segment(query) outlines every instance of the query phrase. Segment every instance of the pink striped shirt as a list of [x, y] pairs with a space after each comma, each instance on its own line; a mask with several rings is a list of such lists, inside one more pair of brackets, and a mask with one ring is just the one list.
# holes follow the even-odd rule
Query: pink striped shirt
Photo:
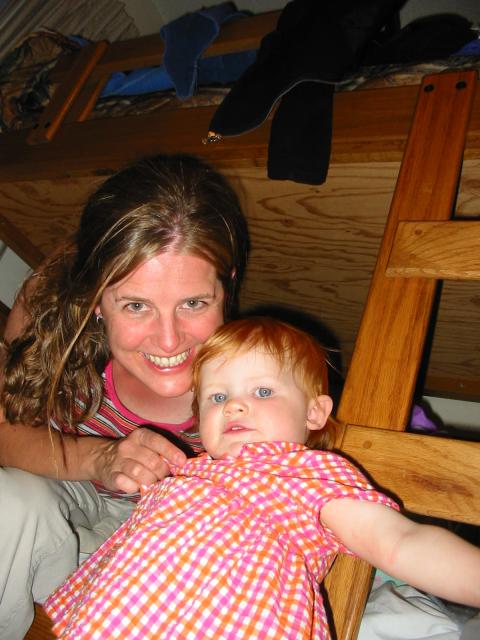
[[182, 469], [174, 469], [175, 475], [147, 489], [133, 514], [112, 537], [73, 574], [48, 600], [44, 607], [55, 623], [54, 628], [59, 637], [71, 640], [125, 638], [179, 640], [326, 639], [330, 637], [319, 586], [338, 552], [347, 552], [339, 540], [319, 522], [321, 509], [331, 499], [346, 497], [377, 502], [397, 509], [394, 502], [374, 489], [354, 466], [334, 453], [307, 450], [303, 445], [276, 442], [244, 445], [240, 457], [214, 460], [205, 454], [188, 461]]
[[[101, 405], [95, 415], [77, 426], [74, 432], [79, 435], [92, 436], [99, 436], [107, 438], [120, 438], [126, 436], [137, 428], [148, 426], [149, 428], [161, 433], [172, 433], [189, 446], [195, 454], [203, 451], [197, 429], [195, 429], [193, 416], [183, 423], [176, 424], [148, 421], [135, 414], [122, 404], [116, 393], [112, 372], [112, 364], [110, 360], [105, 369], [104, 376], [105, 390]], [[108, 490], [98, 483], [93, 483], [101, 495], [123, 499], [138, 500], [139, 494], [127, 494]], [[62, 425], [61, 430], [67, 432], [72, 430]], [[58, 424], [52, 423], [55, 428], [60, 429]], [[82, 402], [78, 401], [80, 407]]]

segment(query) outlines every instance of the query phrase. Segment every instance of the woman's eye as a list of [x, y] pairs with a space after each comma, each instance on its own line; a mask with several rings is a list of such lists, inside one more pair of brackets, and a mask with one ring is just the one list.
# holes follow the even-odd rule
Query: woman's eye
[[186, 301], [185, 300], [184, 307], [191, 310], [196, 310], [201, 308], [206, 304], [202, 301], [197, 299], [190, 299]]
[[142, 302], [131, 302], [126, 305], [126, 307], [129, 311], [138, 312], [143, 311], [145, 308], [145, 304]]
[[272, 389], [261, 387], [257, 389], [256, 388], [255, 394], [258, 397], [263, 398], [270, 397], [273, 393]]
[[222, 393], [216, 393], [211, 396], [212, 402], [218, 404], [222, 403], [226, 401], [226, 394]]

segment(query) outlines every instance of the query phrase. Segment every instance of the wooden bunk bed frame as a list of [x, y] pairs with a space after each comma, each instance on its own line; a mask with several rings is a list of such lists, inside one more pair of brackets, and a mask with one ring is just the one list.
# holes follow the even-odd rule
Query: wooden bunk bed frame
[[[405, 433], [436, 299], [437, 279], [480, 280], [480, 221], [451, 220], [456, 203], [462, 164], [471, 161], [469, 177], [475, 174], [480, 156], [480, 96], [476, 71], [427, 76], [421, 86], [338, 94], [335, 100], [332, 163], [360, 170], [361, 162], [372, 162], [381, 173], [385, 162], [401, 163], [362, 318], [337, 414], [343, 425], [337, 448], [355, 460], [381, 487], [398, 497], [407, 511], [445, 519], [480, 525], [480, 444], [468, 441]], [[140, 39], [147, 49], [135, 57], [122, 42], [104, 49], [91, 70], [89, 66], [99, 53], [82, 54], [81, 70], [87, 69], [86, 77], [76, 72], [74, 85], [83, 85], [70, 102], [63, 96], [59, 106], [70, 106], [46, 115], [41, 131], [3, 134], [0, 164], [0, 200], [4, 207], [0, 234], [34, 265], [49, 250], [50, 243], [22, 230], [23, 218], [10, 204], [7, 185], [22, 182], [31, 186], [35, 180], [70, 180], [80, 176], [97, 177], [140, 155], [161, 151], [185, 151], [199, 154], [231, 174], [265, 166], [269, 123], [242, 137], [224, 141], [221, 146], [202, 146], [199, 141], [206, 131], [213, 110], [208, 108], [195, 116], [195, 135], [186, 110], [143, 118], [122, 119], [123, 137], [121, 143], [114, 137], [119, 125], [109, 121], [85, 121], [86, 92], [98, 96], [98, 69], [126, 69], [111, 62], [121, 49], [136, 66], [155, 64], [148, 39]], [[339, 556], [325, 584], [337, 640], [354, 640], [371, 582], [371, 568], [364, 563]], [[246, 37], [240, 23], [228, 25], [229, 38], [239, 28], [244, 42], [228, 51], [251, 48], [254, 40], [273, 28], [276, 15], [249, 19], [253, 41]], [[30, 640], [52, 637], [38, 607], [39, 616], [26, 637]], [[253, 290], [257, 279], [271, 266], [272, 256], [267, 256], [264, 267], [256, 261], [245, 285]], [[255, 228], [260, 219], [253, 217], [253, 240], [268, 250], [271, 237], [261, 238]], [[323, 187], [297, 187], [305, 197], [315, 197]], [[63, 115], [52, 136], [45, 123], [55, 121], [55, 113]], [[160, 125], [176, 129], [178, 136], [162, 137]], [[478, 395], [478, 373], [465, 383]], [[226, 27], [212, 51], [225, 47]], [[305, 255], [315, 250], [315, 243], [308, 245]], [[260, 301], [257, 292], [250, 299]]]

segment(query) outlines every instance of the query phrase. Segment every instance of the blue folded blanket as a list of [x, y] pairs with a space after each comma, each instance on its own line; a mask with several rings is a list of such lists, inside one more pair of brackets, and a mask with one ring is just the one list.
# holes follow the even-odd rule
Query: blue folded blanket
[[178, 97], [182, 99], [189, 98], [195, 93], [197, 86], [208, 84], [226, 84], [236, 81], [250, 64], [254, 62], [257, 51], [249, 51], [205, 58], [201, 58], [202, 53], [217, 37], [221, 26], [224, 22], [242, 17], [247, 13], [237, 11], [233, 2], [226, 2], [188, 14], [170, 22], [161, 29], [160, 34], [165, 42], [164, 65], [113, 74], [102, 91], [101, 97], [116, 95], [135, 95], [170, 89], [174, 89]]

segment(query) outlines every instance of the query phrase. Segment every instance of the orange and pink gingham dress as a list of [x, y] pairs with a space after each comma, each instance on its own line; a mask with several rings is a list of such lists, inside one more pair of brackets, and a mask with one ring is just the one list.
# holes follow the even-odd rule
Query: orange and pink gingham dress
[[309, 450], [301, 444], [276, 442], [245, 445], [239, 457], [213, 460], [206, 453], [188, 461], [182, 469], [174, 469], [174, 475], [148, 488], [131, 516], [44, 604], [58, 637], [74, 640], [88, 639], [237, 640], [269, 639], [282, 640], [325, 639], [330, 637], [319, 587], [337, 553], [347, 551], [331, 532], [321, 525], [319, 515], [324, 504], [334, 498], [349, 497], [381, 503], [396, 508], [395, 503], [374, 489], [354, 466], [334, 453]]

